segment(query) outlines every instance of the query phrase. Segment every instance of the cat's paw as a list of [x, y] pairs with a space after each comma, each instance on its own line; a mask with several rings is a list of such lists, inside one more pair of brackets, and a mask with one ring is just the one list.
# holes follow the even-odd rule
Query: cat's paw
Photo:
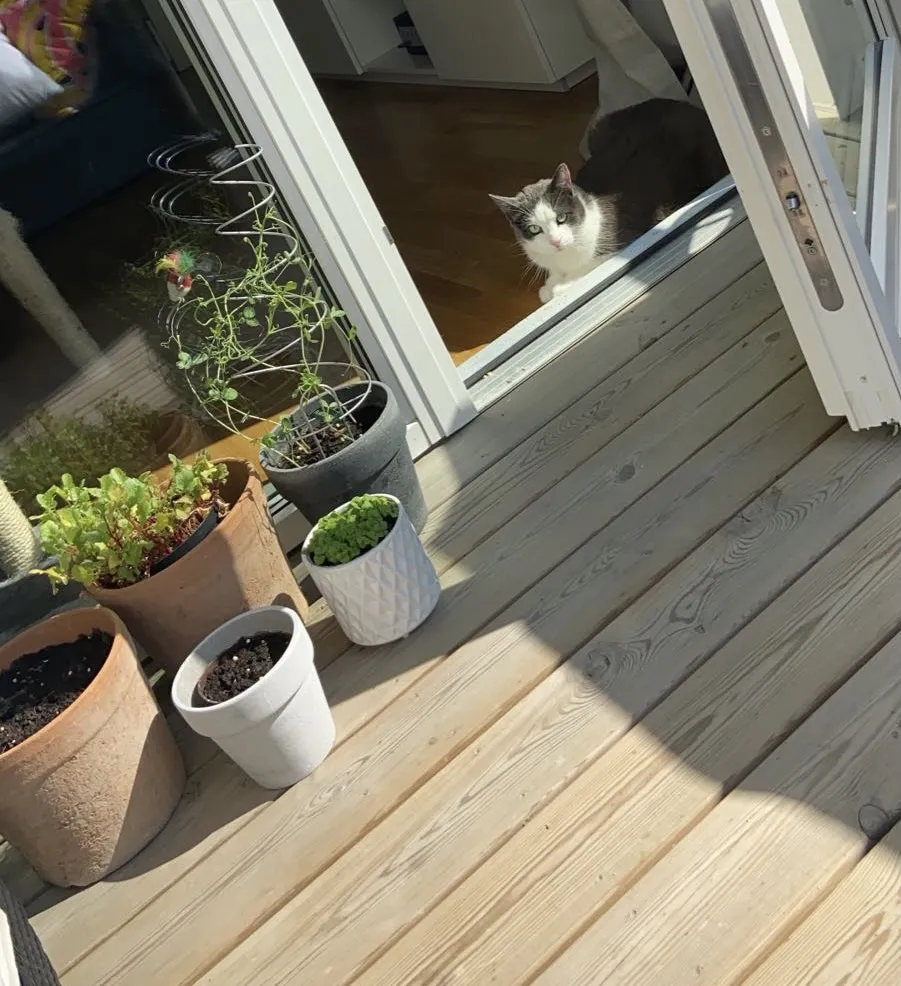
[[539, 298], [542, 304], [545, 304], [552, 300], [554, 296], [554, 288], [548, 284], [543, 284], [539, 290]]
[[557, 298], [571, 290], [573, 283], [572, 281], [555, 284], [552, 289], [551, 294], [551, 298]]

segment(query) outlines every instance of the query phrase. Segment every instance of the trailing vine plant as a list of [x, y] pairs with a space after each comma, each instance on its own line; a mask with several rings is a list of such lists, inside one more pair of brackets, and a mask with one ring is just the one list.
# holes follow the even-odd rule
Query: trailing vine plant
[[[177, 362], [198, 405], [225, 430], [240, 435], [254, 422], [268, 422], [273, 428], [260, 440], [270, 464], [282, 468], [298, 467], [327, 458], [359, 437], [361, 429], [354, 415], [367, 393], [343, 404], [334, 386], [351, 378], [368, 380], [368, 374], [352, 358], [355, 329], [346, 327], [346, 314], [328, 301], [313, 274], [313, 261], [303, 254], [296, 229], [278, 215], [272, 203], [274, 189], [263, 181], [230, 177], [257, 157], [259, 149], [248, 145], [226, 152], [206, 179], [213, 185], [252, 186], [247, 210], [216, 227], [221, 236], [239, 237], [247, 255], [244, 265], [215, 269], [185, 249], [172, 249], [157, 262], [157, 272], [165, 273], [172, 306], [167, 317], [167, 345], [176, 350]], [[278, 421], [259, 413], [248, 384], [264, 382], [269, 374], [292, 377], [292, 398], [300, 405], [297, 412]], [[340, 344], [347, 354], [347, 363], [326, 359], [329, 341]], [[265, 189], [262, 199], [253, 193]]]

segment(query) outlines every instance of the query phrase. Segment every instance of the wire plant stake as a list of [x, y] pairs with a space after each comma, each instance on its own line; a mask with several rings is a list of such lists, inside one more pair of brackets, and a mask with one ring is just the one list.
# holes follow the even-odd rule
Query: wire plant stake
[[[345, 313], [329, 303], [313, 274], [313, 259], [305, 253], [295, 227], [278, 214], [275, 187], [261, 176], [262, 150], [255, 144], [213, 149], [198, 168], [187, 165], [190, 154], [219, 141], [213, 134], [183, 139], [150, 155], [150, 164], [176, 180], [153, 195], [150, 207], [174, 233], [183, 224], [212, 226], [216, 235], [223, 238], [223, 253], [241, 255], [241, 262], [223, 263], [219, 255], [175, 249], [160, 258], [156, 270], [165, 273], [169, 302], [160, 313], [167, 345], [177, 353], [177, 364], [199, 406], [223, 428], [240, 436], [251, 423], [266, 422], [273, 426], [261, 442], [271, 466], [290, 468], [321, 461], [362, 434], [356, 415], [371, 392], [372, 376], [353, 359], [354, 329], [345, 327]], [[258, 412], [247, 392], [252, 384], [267, 384], [271, 375], [290, 376], [297, 410], [279, 421]], [[219, 193], [226, 202], [247, 200], [247, 205], [228, 217], [200, 214], [188, 206], [202, 196], [205, 189]], [[352, 380], [367, 384], [347, 401], [336, 388]], [[350, 361], [328, 359], [329, 342], [340, 343]]]

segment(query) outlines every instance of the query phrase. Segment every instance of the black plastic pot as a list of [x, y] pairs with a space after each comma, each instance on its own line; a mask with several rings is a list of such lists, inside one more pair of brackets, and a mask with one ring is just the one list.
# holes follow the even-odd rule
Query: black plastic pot
[[[355, 412], [354, 417], [364, 430], [360, 438], [335, 454], [319, 462], [299, 468], [285, 468], [277, 450], [261, 449], [261, 462], [277, 491], [297, 508], [310, 523], [314, 523], [332, 510], [356, 496], [366, 493], [388, 493], [401, 501], [417, 532], [424, 527], [428, 514], [421, 487], [406, 440], [406, 429], [393, 393], [382, 383], [373, 380], [370, 386], [365, 383], [351, 383], [335, 388], [339, 400], [346, 405], [371, 388], [367, 397]], [[315, 400], [305, 406], [309, 413], [317, 405]], [[298, 411], [294, 420], [304, 420]]]
[[149, 575], [155, 575], [167, 568], [194, 548], [206, 537], [211, 533], [218, 523], [220, 514], [213, 508], [207, 515], [192, 535], [183, 542], [169, 554], [149, 568]]

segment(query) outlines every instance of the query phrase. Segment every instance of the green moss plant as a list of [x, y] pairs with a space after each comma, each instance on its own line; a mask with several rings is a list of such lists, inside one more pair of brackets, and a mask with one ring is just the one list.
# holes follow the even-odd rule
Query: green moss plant
[[333, 566], [348, 563], [369, 551], [383, 541], [393, 528], [399, 513], [398, 505], [388, 497], [375, 494], [366, 494], [354, 498], [344, 507], [321, 518], [307, 547], [307, 553], [316, 566]]

